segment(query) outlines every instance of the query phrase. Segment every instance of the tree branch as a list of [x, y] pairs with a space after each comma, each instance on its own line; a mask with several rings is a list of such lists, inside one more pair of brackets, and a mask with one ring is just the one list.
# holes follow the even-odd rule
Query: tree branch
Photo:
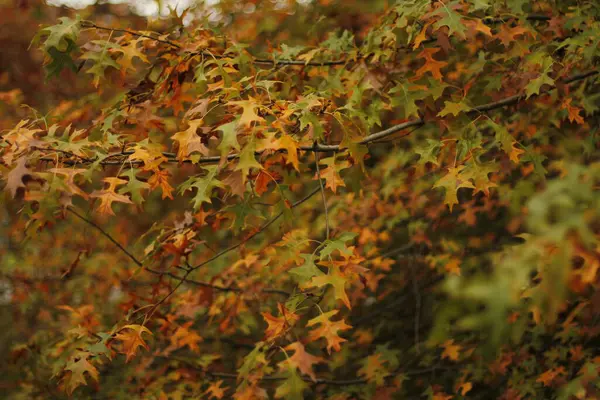
[[[444, 118], [435, 118], [427, 122], [423, 119], [416, 119], [392, 126], [384, 130], [368, 135], [358, 142], [360, 144], [369, 144], [377, 141], [409, 128], [414, 127], [419, 127], [429, 122]], [[515, 95], [496, 101], [477, 106], [466, 112], [467, 115], [472, 116], [485, 112], [516, 104], [528, 98], [526, 94]], [[347, 150], [339, 144], [326, 145], [317, 143], [316, 145], [305, 145], [297, 147], [299, 150], [309, 152], [336, 152]], [[598, 71], [594, 70], [577, 74], [562, 80], [562, 84], [566, 85], [583, 80], [598, 74]], [[212, 164], [220, 162], [221, 156], [200, 157], [197, 164]], [[169, 162], [179, 162], [174, 153], [165, 153], [162, 154], [167, 158]], [[85, 165], [87, 162], [68, 160], [62, 161], [66, 165]], [[123, 161], [101, 161], [100, 165], [122, 165]], [[555, 90], [557, 86], [552, 87], [541, 91], [539, 95], [532, 95], [529, 97], [537, 97]], [[128, 151], [124, 152], [111, 154], [107, 158], [133, 154], [133, 152]], [[227, 156], [227, 160], [232, 160], [238, 158], [240, 154], [231, 154]], [[41, 161], [56, 162], [57, 160], [53, 158], [41, 158]], [[141, 164], [143, 161], [129, 161], [133, 164]], [[255, 155], [261, 155], [263, 152], [256, 152]]]
[[91, 220], [90, 220], [76, 212], [72, 207], [68, 207], [67, 210], [76, 216], [96, 229], [116, 246], [134, 262], [137, 266], [141, 267], [142, 263], [118, 242], [101, 227]]
[[[195, 270], [207, 264], [236, 249], [256, 236], [261, 233], [265, 230], [276, 221], [283, 215], [283, 210], [275, 216], [264, 224], [255, 232], [246, 238], [242, 240], [236, 244], [229, 247], [223, 250], [215, 255], [209, 259], [191, 268], [191, 270]], [[318, 187], [303, 198], [292, 204], [292, 209], [300, 205], [309, 199], [321, 189]]]

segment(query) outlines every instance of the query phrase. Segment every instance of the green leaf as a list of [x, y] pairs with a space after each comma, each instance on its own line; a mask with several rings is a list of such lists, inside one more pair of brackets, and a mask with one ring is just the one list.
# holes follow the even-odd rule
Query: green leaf
[[250, 140], [250, 141], [242, 150], [239, 157], [238, 163], [235, 168], [235, 170], [241, 170], [243, 182], [245, 183], [247, 176], [251, 168], [263, 169], [262, 165], [256, 161], [255, 156], [255, 152], [256, 146], [254, 140]]
[[238, 119], [233, 121], [219, 126], [218, 130], [221, 130], [222, 134], [222, 138], [217, 148], [220, 150], [222, 157], [226, 157], [229, 153], [232, 148], [239, 151], [240, 145], [237, 139], [237, 135]]
[[298, 373], [295, 368], [289, 367], [286, 378], [281, 385], [277, 387], [275, 394], [275, 398], [281, 398], [295, 400], [304, 400], [303, 392], [308, 389], [308, 385], [302, 378]]
[[120, 194], [125, 194], [129, 193], [132, 201], [136, 204], [141, 206], [144, 201], [144, 198], [141, 191], [150, 189], [150, 185], [137, 179], [136, 175], [139, 170], [132, 168], [121, 174], [121, 176], [127, 176], [129, 180], [127, 184], [119, 189], [118, 192]]
[[78, 69], [72, 58], [70, 53], [77, 48], [74, 42], [69, 41], [68, 45], [65, 51], [61, 51], [54, 47], [50, 48], [48, 51], [49, 56], [51, 57], [51, 61], [44, 66], [46, 74], [46, 79], [59, 75], [62, 70], [66, 68], [76, 73]]
[[424, 86], [410, 85], [403, 83], [398, 83], [395, 87], [390, 90], [390, 94], [398, 94], [392, 98], [391, 105], [395, 107], [397, 106], [401, 106], [403, 110], [402, 118], [409, 118], [412, 116], [419, 117], [418, 113], [419, 109], [415, 102], [426, 98], [430, 95]]
[[435, 23], [434, 26], [437, 30], [446, 25], [449, 29], [448, 35], [451, 36], [456, 33], [461, 39], [466, 39], [466, 28], [461, 21], [461, 15], [452, 10], [453, 5], [457, 4], [459, 2], [455, 1], [445, 4], [441, 2], [442, 6], [438, 8], [436, 12], [432, 13], [443, 17]]
[[211, 201], [212, 191], [216, 188], [224, 188], [225, 184], [217, 179], [216, 176], [219, 171], [219, 167], [215, 165], [202, 167], [208, 172], [204, 175], [191, 177], [179, 186], [179, 192], [183, 193], [194, 188], [197, 190], [192, 201], [194, 210], [198, 211], [204, 202], [210, 204], [213, 202]]
[[245, 229], [249, 226], [253, 226], [248, 221], [252, 216], [254, 220], [253, 223], [257, 223], [255, 222], [266, 219], [261, 213], [255, 206], [247, 193], [244, 200], [227, 207], [226, 210], [233, 215], [233, 220], [231, 227], [235, 232], [239, 232], [240, 230]]
[[[50, 26], [42, 29], [38, 35], [42, 36], [47, 35], [42, 48], [48, 53], [51, 48], [55, 48], [61, 52], [66, 52], [71, 43], [75, 43], [77, 41], [81, 26], [80, 24], [81, 20], [78, 14], [75, 19], [64, 17], [59, 18], [60, 23], [56, 25]], [[39, 38], [33, 38], [36, 40]]]
[[435, 165], [439, 165], [437, 158], [441, 147], [441, 143], [437, 140], [430, 139], [426, 139], [425, 143], [415, 147], [414, 152], [420, 156], [419, 163], [421, 164], [425, 164], [429, 162], [433, 163]]
[[253, 350], [249, 354], [245, 356], [242, 365], [238, 370], [239, 378], [245, 379], [249, 376], [252, 371], [259, 367], [268, 363], [266, 359], [266, 353], [267, 347], [265, 342], [258, 342]]
[[304, 262], [301, 266], [290, 269], [289, 273], [293, 275], [297, 283], [302, 284], [307, 282], [314, 277], [317, 276], [323, 275], [323, 272], [318, 268], [314, 262], [314, 256], [311, 254], [301, 254], [300, 257], [304, 258]]
[[470, 107], [462, 101], [455, 103], [447, 101], [445, 101], [445, 105], [444, 109], [437, 114], [438, 116], [443, 117], [449, 114], [456, 116], [460, 113], [463, 112], [470, 110]]
[[93, 61], [93, 65], [85, 72], [94, 75], [94, 84], [98, 86], [100, 79], [104, 78], [106, 69], [113, 67], [116, 70], [120, 70], [121, 66], [113, 59], [107, 49], [117, 46], [111, 42], [100, 40], [91, 41], [96, 45], [96, 48], [81, 55], [80, 58]]
[[354, 239], [357, 235], [354, 233], [349, 232], [345, 232], [340, 235], [337, 239], [332, 240], [328, 240], [324, 242], [324, 246], [320, 252], [320, 259], [323, 260], [329, 257], [333, 252], [337, 250], [342, 254], [350, 256], [353, 253], [352, 250], [347, 247], [346, 242]]

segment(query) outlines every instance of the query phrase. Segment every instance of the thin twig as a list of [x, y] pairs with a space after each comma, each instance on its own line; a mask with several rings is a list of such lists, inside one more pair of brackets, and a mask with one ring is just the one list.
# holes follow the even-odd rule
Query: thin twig
[[[315, 159], [316, 163], [317, 178], [319, 183], [321, 194], [324, 207], [325, 218], [326, 230], [326, 239], [329, 240], [330, 236], [330, 230], [328, 213], [328, 209], [326, 196], [324, 186], [321, 177], [320, 172], [319, 161], [319, 157], [318, 152], [314, 152]], [[315, 143], [316, 145], [316, 140]]]
[[[183, 277], [177, 275], [170, 272], [162, 272], [146, 266], [145, 270], [156, 275], [165, 275], [180, 281], [180, 283], [185, 282], [199, 286], [208, 287], [220, 291], [225, 291], [242, 292], [243, 290], [238, 288], [221, 286], [199, 281], [193, 280], [187, 278], [188, 274]], [[137, 266], [142, 267], [142, 263], [101, 227], [93, 221], [82, 216], [71, 208], [68, 208], [68, 210], [82, 220], [96, 229], [116, 246], [134, 262]], [[285, 296], [289, 296], [288, 292], [279, 289], [271, 288], [265, 288], [260, 291], [264, 293], [279, 294]], [[314, 193], [310, 193], [311, 197]], [[307, 198], [303, 199], [304, 202]]]
[[415, 273], [414, 269], [413, 260], [409, 259], [408, 263], [409, 271], [411, 275], [412, 286], [415, 299], [415, 310], [414, 327], [414, 331], [415, 349], [417, 354], [421, 353], [419, 345], [420, 341], [419, 327], [420, 323], [421, 297], [418, 284]]
[[104, 30], [108, 31], [122, 33], [126, 33], [138, 37], [142, 37], [146, 38], [165, 44], [169, 45], [178, 49], [181, 49], [181, 46], [171, 41], [162, 39], [146, 34], [140, 32], [127, 29], [123, 29], [111, 28], [98, 25], [90, 21], [82, 21], [80, 25], [84, 28], [92, 28], [100, 30]]
[[144, 319], [142, 326], [145, 326], [146, 322], [150, 319], [161, 304], [162, 304], [178, 290], [183, 284], [191, 272], [191, 270], [188, 270], [181, 280], [177, 283], [173, 289], [165, 296], [162, 299], [152, 306], [151, 310], [145, 314]]
[[[209, 283], [201, 281], [194, 280], [187, 278], [181, 277], [171, 272], [163, 272], [153, 269], [149, 267], [144, 268], [149, 272], [158, 275], [162, 275], [170, 277], [193, 285], [205, 287], [210, 288], [217, 291], [242, 293], [244, 290], [238, 287], [224, 286]], [[291, 294], [283, 290], [272, 288], [264, 288], [259, 291], [263, 293], [279, 294], [283, 296], [288, 296]]]
[[[244, 244], [265, 230], [271, 225], [275, 222], [283, 215], [283, 211], [281, 211], [271, 219], [264, 224], [255, 232], [247, 237], [236, 244], [229, 247], [223, 250], [207, 260], [191, 268], [191, 271], [195, 270], [207, 264], [236, 249]], [[307, 195], [290, 206], [294, 208], [300, 205], [309, 199], [321, 189], [317, 187]]]
[[[334, 379], [318, 378], [315, 380], [306, 376], [302, 376], [301, 379], [305, 382], [315, 384], [315, 385], [322, 384], [334, 386], [342, 386], [361, 385], [369, 383], [369, 380], [365, 378], [343, 379]], [[164, 358], [182, 362], [189, 367], [200, 370], [208, 377], [231, 380], [239, 380], [239, 375], [235, 373], [211, 371], [203, 369], [184, 359], [168, 357], [164, 357]], [[400, 369], [394, 371], [388, 374], [385, 378], [389, 379], [399, 375], [412, 376], [416, 376], [429, 373], [436, 369], [450, 369], [454, 367], [451, 367], [432, 366], [434, 367], [426, 368], [419, 370], [412, 370], [404, 371]], [[268, 382], [275, 382], [287, 379], [285, 376], [263, 376], [259, 381]]]
[[108, 239], [116, 246], [134, 262], [137, 266], [141, 267], [142, 263], [118, 242], [101, 227], [91, 220], [86, 218], [78, 213], [70, 206], [67, 210], [82, 220], [98, 230], [101, 233]]

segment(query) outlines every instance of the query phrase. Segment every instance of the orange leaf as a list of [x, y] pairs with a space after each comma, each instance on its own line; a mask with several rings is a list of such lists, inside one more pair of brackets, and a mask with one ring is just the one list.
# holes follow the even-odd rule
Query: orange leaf
[[415, 38], [413, 46], [413, 50], [417, 49], [420, 45], [422, 42], [426, 40], [426, 34], [427, 30], [429, 27], [433, 22], [427, 22], [429, 23], [425, 24], [420, 32]]
[[299, 342], [294, 342], [285, 347], [285, 350], [293, 350], [294, 354], [280, 364], [280, 368], [283, 369], [287, 368], [286, 364], [290, 365], [293, 368], [298, 368], [300, 372], [309, 376], [314, 381], [316, 381], [316, 377], [312, 367], [315, 364], [325, 362], [323, 358], [311, 355], [310, 353], [306, 352], [304, 345]]
[[288, 135], [283, 135], [277, 142], [277, 148], [285, 149], [287, 153], [287, 163], [291, 163], [296, 170], [299, 171], [299, 163], [297, 151], [297, 143], [292, 137]]
[[379, 353], [368, 356], [364, 365], [361, 369], [357, 372], [359, 376], [366, 376], [367, 381], [371, 382], [377, 379], [378, 375], [380, 375], [381, 371], [383, 368], [383, 364], [384, 360], [382, 360], [381, 355]]
[[553, 381], [557, 376], [562, 374], [562, 375], [566, 374], [565, 368], [561, 366], [559, 367], [550, 369], [541, 374], [536, 380], [536, 382], [544, 383], [542, 384], [547, 387], [550, 386]]
[[148, 179], [148, 183], [151, 187], [152, 190], [158, 187], [162, 188], [162, 200], [168, 197], [173, 200], [172, 191], [175, 189], [169, 184], [168, 179], [169, 173], [167, 170], [163, 170], [155, 169], [153, 175]]
[[339, 174], [338, 170], [340, 169], [349, 167], [349, 161], [336, 162], [340, 165], [336, 165], [335, 155], [332, 157], [324, 158], [319, 161], [320, 164], [324, 164], [329, 166], [326, 168], [321, 168], [319, 177], [326, 180], [325, 186], [331, 189], [335, 194], [338, 187], [345, 187], [345, 183]]
[[195, 331], [188, 329], [193, 323], [193, 321], [190, 321], [177, 328], [175, 332], [170, 338], [171, 343], [178, 348], [182, 348], [187, 345], [189, 349], [195, 352], [199, 351], [198, 343], [203, 340]]
[[470, 391], [471, 391], [473, 386], [471, 382], [463, 382], [465, 383], [461, 383], [458, 388], [461, 395], [464, 396]]
[[109, 177], [102, 180], [110, 185], [107, 189], [100, 191], [96, 190], [90, 194], [90, 197], [100, 198], [101, 202], [98, 208], [99, 213], [105, 215], [115, 215], [112, 209], [112, 203], [116, 201], [128, 204], [133, 204], [129, 197], [115, 193], [115, 189], [117, 185], [124, 184], [128, 182], [122, 179], [113, 177]]
[[218, 399], [222, 399], [224, 397], [226, 389], [222, 388], [221, 386], [223, 383], [222, 379], [217, 381], [213, 382], [212, 382], [204, 393], [206, 396], [207, 394], [209, 399], [214, 397]]
[[446, 62], [438, 61], [433, 58], [433, 54], [435, 54], [441, 49], [437, 48], [427, 48], [422, 50], [422, 52], [417, 56], [425, 59], [425, 64], [415, 72], [417, 77], [421, 77], [424, 73], [429, 71], [433, 76], [436, 80], [441, 80], [443, 76], [440, 70], [448, 64]]
[[442, 353], [442, 358], [448, 358], [453, 361], [457, 361], [459, 357], [459, 352], [461, 348], [461, 346], [452, 343], [455, 342], [451, 339], [443, 343], [442, 346], [444, 347], [444, 351]]
[[283, 315], [280, 317], [276, 317], [268, 312], [261, 313], [268, 325], [268, 326], [265, 332], [267, 340], [272, 340], [283, 334], [287, 329], [295, 324], [298, 320], [299, 316], [293, 313], [286, 310], [284, 306], [280, 303], [278, 303], [279, 312]]
[[568, 113], [568, 117], [570, 122], [575, 122], [578, 124], [584, 124], [584, 120], [579, 114], [581, 110], [580, 108], [571, 105], [572, 98], [565, 98], [562, 103], [561, 106], [562, 109], [566, 109]]
[[456, 257], [452, 257], [445, 266], [445, 270], [451, 274], [457, 275], [460, 276], [461, 274], [460, 264], [460, 260]]
[[338, 334], [339, 331], [351, 329], [352, 327], [346, 324], [344, 320], [336, 321], [330, 321], [330, 317], [331, 317], [339, 312], [339, 310], [334, 310], [324, 313], [308, 321], [307, 328], [318, 324], [321, 326], [309, 332], [309, 340], [316, 340], [322, 337], [327, 340], [327, 349], [330, 354], [332, 349], [339, 351], [341, 348], [340, 344], [348, 340], [341, 338]]
[[268, 188], [268, 185], [272, 180], [268, 173], [264, 172], [266, 171], [260, 170], [262, 171], [259, 171], [258, 175], [255, 181], [255, 190], [256, 192], [259, 196], [266, 192]]
[[122, 353], [126, 355], [126, 362], [129, 362], [136, 354], [138, 347], [143, 347], [147, 350], [150, 349], [142, 337], [142, 334], [145, 332], [151, 335], [153, 334], [145, 327], [141, 325], [126, 325], [120, 329], [119, 333], [115, 337], [114, 339], [122, 341]]

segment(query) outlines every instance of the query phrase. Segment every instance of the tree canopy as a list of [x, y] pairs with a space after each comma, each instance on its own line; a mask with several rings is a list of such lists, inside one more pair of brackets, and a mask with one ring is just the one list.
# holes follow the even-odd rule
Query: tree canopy
[[0, 185], [4, 186], [0, 243], [1, 388], [13, 399], [79, 398], [112, 399], [262, 398], [385, 399], [600, 399], [600, 306], [598, 270], [600, 266], [600, 158], [598, 153], [600, 8], [596, 1], [454, 0], [316, 0], [310, 1], [224, 0], [171, 11], [161, 18], [141, 18], [124, 5], [100, 4], [80, 10], [52, 7], [40, 1], [0, 2]]

